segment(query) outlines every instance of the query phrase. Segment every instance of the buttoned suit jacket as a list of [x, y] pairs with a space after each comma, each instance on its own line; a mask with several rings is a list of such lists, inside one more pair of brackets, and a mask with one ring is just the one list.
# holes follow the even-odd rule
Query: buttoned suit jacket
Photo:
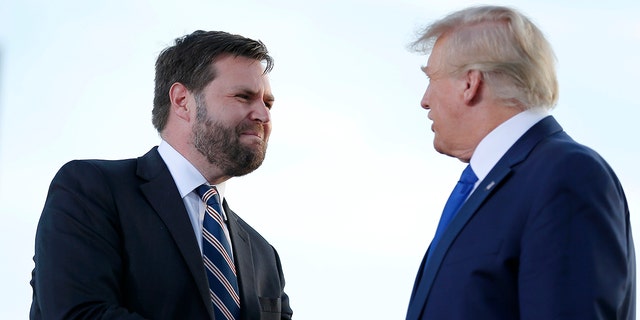
[[[201, 253], [182, 199], [166, 165], [155, 148], [140, 158], [114, 161], [102, 160], [77, 160], [68, 163], [61, 168], [52, 181], [36, 233], [34, 267], [32, 275], [33, 299], [30, 315], [31, 319], [215, 319]], [[277, 252], [267, 241], [232, 211], [224, 200], [223, 206], [228, 216], [228, 227], [232, 241], [241, 299], [241, 319], [290, 319], [292, 314], [288, 297], [284, 291], [285, 281]]]
[[427, 319], [635, 319], [635, 259], [627, 202], [618, 178], [604, 160], [592, 150], [573, 141], [552, 116], [548, 116], [532, 127], [512, 146], [480, 183], [460, 209], [436, 246], [428, 262], [424, 258], [417, 275], [406, 318], [410, 320]]

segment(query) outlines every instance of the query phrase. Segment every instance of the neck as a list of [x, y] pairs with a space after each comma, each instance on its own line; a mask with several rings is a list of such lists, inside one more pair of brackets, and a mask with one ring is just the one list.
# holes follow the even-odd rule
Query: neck
[[170, 135], [165, 134], [161, 134], [161, 137], [197, 169], [207, 181], [209, 183], [213, 185], [219, 184], [226, 181], [232, 177], [227, 175], [219, 168], [215, 165], [211, 164], [206, 157], [195, 148], [192, 144], [185, 143], [182, 141], [191, 141], [184, 138], [175, 138]]

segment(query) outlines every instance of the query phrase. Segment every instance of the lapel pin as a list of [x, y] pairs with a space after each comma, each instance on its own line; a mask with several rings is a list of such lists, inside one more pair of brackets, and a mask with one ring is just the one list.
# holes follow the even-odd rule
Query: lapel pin
[[491, 181], [485, 188], [486, 191], [490, 190], [495, 184], [495, 181]]

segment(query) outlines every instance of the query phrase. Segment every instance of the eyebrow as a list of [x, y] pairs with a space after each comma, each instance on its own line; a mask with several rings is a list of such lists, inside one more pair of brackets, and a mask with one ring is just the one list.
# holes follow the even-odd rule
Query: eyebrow
[[271, 103], [275, 102], [275, 98], [274, 96], [270, 94], [266, 94], [264, 100]]
[[[242, 86], [234, 88], [234, 90], [239, 91], [252, 96], [257, 96], [258, 94], [258, 92], [254, 90], [247, 87]], [[264, 101], [271, 102], [272, 104], [275, 100], [275, 97], [271, 94], [266, 93], [264, 97]]]

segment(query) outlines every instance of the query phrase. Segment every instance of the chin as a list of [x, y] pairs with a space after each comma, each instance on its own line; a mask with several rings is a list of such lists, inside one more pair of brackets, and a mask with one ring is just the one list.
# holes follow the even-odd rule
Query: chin
[[448, 155], [450, 155], [450, 153], [448, 153], [446, 148], [442, 147], [442, 145], [438, 143], [438, 142], [434, 140], [433, 146], [436, 151], [441, 154]]

